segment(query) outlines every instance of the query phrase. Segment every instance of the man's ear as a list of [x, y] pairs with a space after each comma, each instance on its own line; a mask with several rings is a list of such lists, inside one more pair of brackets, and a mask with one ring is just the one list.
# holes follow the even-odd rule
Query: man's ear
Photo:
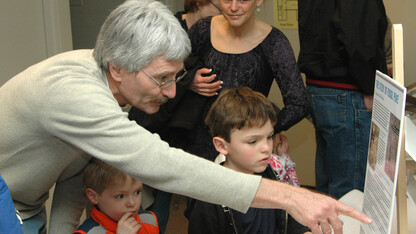
[[228, 153], [228, 152], [225, 139], [221, 137], [217, 136], [213, 138], [213, 143], [215, 147], [218, 152], [224, 155], [227, 155]]
[[121, 82], [121, 78], [123, 74], [124, 71], [120, 68], [118, 68], [114, 67], [112, 63], [109, 63], [109, 72], [114, 81], [119, 82]]
[[98, 193], [92, 189], [91, 188], [87, 188], [86, 191], [86, 195], [88, 199], [89, 199], [91, 203], [96, 204], [98, 203], [98, 198], [97, 200], [98, 194]]

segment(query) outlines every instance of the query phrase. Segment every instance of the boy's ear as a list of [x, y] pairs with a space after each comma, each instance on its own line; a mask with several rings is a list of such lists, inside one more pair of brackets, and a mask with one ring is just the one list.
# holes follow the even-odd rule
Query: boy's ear
[[114, 67], [112, 63], [109, 63], [108, 68], [109, 68], [109, 72], [114, 81], [118, 82], [122, 82], [121, 81], [122, 74], [123, 72], [121, 68], [118, 68]]
[[224, 138], [216, 136], [216, 137], [213, 138], [213, 143], [215, 147], [218, 152], [224, 155], [227, 155], [228, 153], [228, 152], [225, 142]]
[[97, 192], [90, 188], [87, 188], [86, 191], [86, 195], [88, 199], [89, 199], [91, 203], [95, 204], [99, 203], [98, 202], [97, 196], [98, 196]]

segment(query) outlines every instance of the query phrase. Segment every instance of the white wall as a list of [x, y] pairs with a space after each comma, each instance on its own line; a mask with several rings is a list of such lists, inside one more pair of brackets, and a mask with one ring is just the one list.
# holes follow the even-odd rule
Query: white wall
[[67, 0], [12, 0], [0, 0], [0, 29], [1, 33], [0, 42], [0, 65], [1, 69], [0, 82], [0, 86], [13, 76], [29, 66], [59, 52], [72, 49], [72, 42], [69, 17], [69, 5]]

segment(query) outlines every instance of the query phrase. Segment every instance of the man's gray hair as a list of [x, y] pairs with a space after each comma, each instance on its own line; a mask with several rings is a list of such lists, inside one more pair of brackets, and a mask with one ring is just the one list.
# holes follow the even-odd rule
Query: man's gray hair
[[127, 0], [111, 12], [102, 26], [96, 42], [94, 52], [94, 56], [97, 62], [105, 71], [109, 71], [108, 64], [110, 61], [114, 67], [126, 69], [129, 72], [137, 72], [147, 65], [155, 58], [164, 55], [164, 58], [169, 61], [182, 61], [186, 59], [191, 51], [191, 46], [190, 41], [186, 33], [172, 13], [165, 5], [157, 1], [151, 0]]

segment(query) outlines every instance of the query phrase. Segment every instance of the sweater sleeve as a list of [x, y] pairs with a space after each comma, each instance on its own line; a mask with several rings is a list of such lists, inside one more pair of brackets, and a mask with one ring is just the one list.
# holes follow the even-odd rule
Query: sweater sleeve
[[86, 199], [83, 195], [82, 188], [82, 173], [75, 176], [56, 183], [53, 198], [53, 202], [51, 208], [49, 228], [49, 233], [72, 233], [76, 228], [79, 223], [79, 221], [86, 204]]
[[285, 131], [303, 119], [307, 114], [307, 101], [306, 90], [296, 62], [292, 48], [288, 40], [281, 31], [273, 27], [270, 37], [267, 38], [268, 41], [262, 44], [265, 54], [269, 64], [272, 69], [274, 77], [283, 97], [284, 106], [277, 116], [277, 123], [275, 127], [275, 132]]
[[192, 54], [194, 55], [201, 56], [202, 51], [206, 44], [210, 42], [210, 28], [211, 24], [212, 16], [208, 17], [206, 17], [201, 19], [194, 24], [192, 26], [189, 30], [188, 33], [189, 38], [191, 42], [192, 48]]
[[47, 131], [51, 134], [86, 153], [102, 160], [112, 165], [144, 183], [161, 190], [184, 195], [213, 203], [221, 203], [243, 212], [248, 209], [254, 197], [260, 183], [261, 177], [235, 172], [196, 156], [187, 153], [179, 149], [172, 148], [165, 142], [161, 141], [157, 134], [152, 134], [132, 121], [128, 120], [127, 115], [121, 109], [108, 88], [96, 81], [87, 81], [83, 79], [68, 79], [61, 81], [48, 96], [42, 111], [42, 123]]

